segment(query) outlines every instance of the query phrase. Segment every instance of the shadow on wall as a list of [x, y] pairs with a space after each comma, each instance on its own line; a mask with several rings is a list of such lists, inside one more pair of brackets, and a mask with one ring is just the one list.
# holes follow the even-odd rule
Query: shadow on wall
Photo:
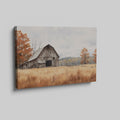
[[11, 70], [12, 74], [11, 72], [12, 76], [12, 87], [14, 92], [16, 89], [16, 80], [17, 82], [16, 78], [17, 80], [16, 67], [16, 49], [15, 45], [16, 47], [15, 38], [15, 31], [16, 27], [15, 26], [12, 30], [11, 36], [12, 38], [11, 37], [12, 42], [10, 43], [12, 43], [11, 47], [12, 45], [11, 49], [12, 48], [11, 52], [12, 50], [12, 57]]

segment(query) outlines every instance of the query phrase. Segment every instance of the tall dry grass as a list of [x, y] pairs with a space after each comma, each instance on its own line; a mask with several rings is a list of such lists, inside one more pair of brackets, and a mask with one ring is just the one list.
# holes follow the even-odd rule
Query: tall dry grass
[[18, 89], [27, 88], [38, 87], [51, 86], [58, 85], [71, 84], [78, 83], [91, 82], [96, 81], [96, 65], [80, 65], [81, 66], [64, 67], [66, 66], [58, 67], [41, 68], [27, 69], [23, 69], [25, 70], [18, 69], [17, 72], [17, 87]]

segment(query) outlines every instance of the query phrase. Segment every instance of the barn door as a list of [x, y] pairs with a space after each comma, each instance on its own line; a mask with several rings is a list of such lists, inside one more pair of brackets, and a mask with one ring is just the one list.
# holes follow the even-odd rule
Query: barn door
[[53, 61], [49, 60], [47, 61], [46, 62], [46, 67], [51, 66], [52, 66], [52, 62]]

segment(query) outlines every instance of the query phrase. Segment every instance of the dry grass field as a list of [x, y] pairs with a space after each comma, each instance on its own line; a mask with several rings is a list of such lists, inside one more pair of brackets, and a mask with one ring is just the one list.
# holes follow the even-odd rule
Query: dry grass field
[[26, 88], [39, 87], [50, 86], [59, 85], [70, 84], [81, 83], [88, 82], [92, 82], [96, 81], [96, 65], [94, 64], [86, 64], [88, 65], [73, 66], [69, 67], [65, 66], [55, 67], [42, 68], [26, 69], [18, 69], [17, 72], [17, 88], [20, 89]]

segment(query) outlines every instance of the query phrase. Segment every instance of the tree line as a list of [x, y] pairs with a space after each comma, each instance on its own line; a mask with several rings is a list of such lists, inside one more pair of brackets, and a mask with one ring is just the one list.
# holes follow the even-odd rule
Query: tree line
[[[80, 55], [81, 57], [81, 64], [89, 64], [89, 53], [87, 49], [85, 48], [83, 48]], [[96, 64], [96, 49], [95, 49], [93, 54], [94, 58], [93, 60]]]

